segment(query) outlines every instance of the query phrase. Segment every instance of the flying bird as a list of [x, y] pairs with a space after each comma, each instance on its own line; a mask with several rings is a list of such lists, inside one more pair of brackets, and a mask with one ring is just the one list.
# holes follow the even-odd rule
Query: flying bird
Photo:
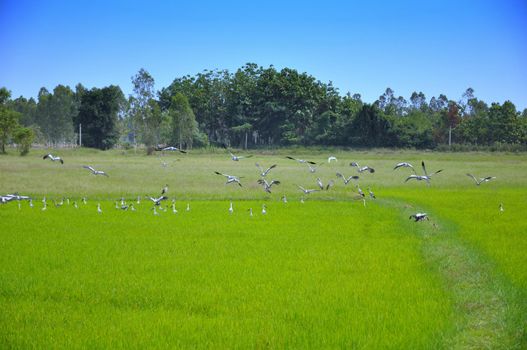
[[331, 156], [329, 157], [328, 158], [328, 163], [332, 163], [330, 162], [332, 161], [338, 162], [338, 160], [335, 156]]
[[341, 173], [337, 172], [336, 175], [337, 177], [342, 178], [343, 181], [346, 186], [351, 180], [358, 180], [359, 178], [359, 176], [354, 175], [347, 178], [343, 175]]
[[256, 182], [258, 182], [258, 184], [262, 185], [265, 191], [269, 193], [271, 193], [271, 188], [274, 184], [279, 185], [280, 183], [280, 181], [276, 180], [271, 180], [273, 181], [269, 182], [265, 179], [260, 179]]
[[426, 220], [429, 220], [427, 213], [418, 213], [410, 215], [409, 219], [414, 219], [415, 222]]
[[415, 170], [411, 164], [407, 162], [400, 162], [399, 164], [398, 162], [394, 168], [394, 170], [398, 169], [402, 167], [404, 167], [411, 168], [414, 172], [415, 174]]
[[58, 161], [62, 164], [64, 164], [64, 162], [62, 158], [58, 156], [53, 156], [52, 154], [48, 154], [43, 156], [43, 159], [49, 159], [54, 162], [54, 161]]
[[161, 196], [157, 198], [156, 198], [149, 196], [145, 196], [153, 202], [155, 206], [159, 206], [161, 203], [161, 201], [166, 200], [169, 198], [165, 196]]
[[478, 186], [482, 183], [489, 182], [491, 180], [496, 178], [497, 177], [490, 176], [482, 178], [477, 178], [471, 174], [469, 173], [466, 174], [466, 175], [474, 180], [477, 186]]
[[255, 163], [256, 167], [258, 167], [260, 171], [260, 175], [261, 177], [265, 177], [271, 170], [277, 166], [276, 164], [271, 165], [270, 167], [265, 170], [257, 163]]
[[176, 147], [170, 146], [162, 148], [156, 148], [156, 151], [178, 151], [182, 153], [187, 153], [187, 152]]
[[368, 166], [364, 166], [362, 167], [356, 162], [352, 162], [351, 161], [350, 166], [355, 167], [357, 167], [357, 171], [360, 173], [365, 172], [363, 171], [368, 171], [370, 173], [374, 173], [375, 171], [374, 169]]
[[316, 164], [316, 163], [311, 161], [300, 159], [295, 158], [290, 156], [286, 156], [287, 160], [288, 159], [294, 160], [300, 163]]
[[244, 156], [237, 156], [235, 155], [231, 152], [229, 152], [232, 160], [235, 161], [239, 161], [239, 160], [252, 157], [252, 155]]
[[307, 195], [314, 192], [318, 192], [320, 190], [314, 189], [306, 189], [303, 187], [299, 185], [297, 185], [300, 190], [305, 194]]
[[232, 183], [236, 183], [241, 187], [242, 187], [242, 183], [241, 185], [240, 180], [241, 177], [239, 177], [231, 175], [225, 174], [215, 171], [214, 173], [218, 175], [219, 175], [223, 176], [227, 178], [227, 180], [226, 184]]
[[90, 166], [84, 166], [82, 167], [91, 171], [93, 175], [102, 175], [108, 177], [108, 176], [104, 171], [96, 170], [92, 167]]
[[443, 169], [437, 171], [429, 175], [426, 170], [425, 164], [423, 160], [422, 162], [422, 167], [424, 175], [418, 175], [414, 174], [409, 176], [405, 181], [406, 182], [412, 179], [414, 179], [418, 181], [422, 181], [423, 180], [427, 182], [428, 186], [430, 186], [430, 181], [432, 176], [436, 174], [441, 172]]
[[[315, 173], [317, 169], [317, 167], [313, 165], [312, 165], [309, 163], [307, 163], [308, 168], [310, 173]], [[322, 165], [322, 164], [323, 163], [319, 164]]]

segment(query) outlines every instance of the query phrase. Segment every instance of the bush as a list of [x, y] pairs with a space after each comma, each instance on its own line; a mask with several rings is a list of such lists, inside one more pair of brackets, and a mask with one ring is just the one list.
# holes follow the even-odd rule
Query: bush
[[35, 135], [34, 131], [32, 129], [23, 127], [19, 127], [19, 128], [15, 130], [13, 139], [17, 145], [19, 151], [21, 156], [24, 156], [28, 154]]

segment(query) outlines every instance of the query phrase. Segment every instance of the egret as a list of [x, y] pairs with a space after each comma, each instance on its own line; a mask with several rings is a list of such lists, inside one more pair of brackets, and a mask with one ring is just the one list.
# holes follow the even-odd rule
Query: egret
[[229, 152], [232, 160], [235, 161], [239, 161], [239, 160], [252, 157], [252, 155], [244, 156], [237, 156], [235, 155], [231, 152]]
[[399, 162], [401, 163], [397, 163], [393, 170], [400, 169], [398, 168], [404, 167], [411, 168], [414, 172], [415, 174], [415, 170], [411, 164], [407, 162]]
[[365, 172], [363, 171], [368, 171], [370, 173], [374, 173], [375, 171], [374, 169], [368, 166], [364, 166], [362, 167], [356, 162], [352, 162], [351, 161], [350, 166], [355, 167], [357, 167], [357, 171], [360, 173]]
[[307, 189], [299, 185], [297, 185], [300, 190], [305, 194], [307, 195], [314, 192], [318, 192], [320, 190], [314, 189]]
[[345, 185], [346, 185], [352, 180], [359, 180], [359, 176], [355, 175], [350, 176], [347, 178], [343, 175], [337, 171], [336, 176], [342, 179], [343, 180]]
[[409, 219], [414, 219], [415, 222], [426, 220], [429, 220], [427, 213], [418, 213], [410, 215]]
[[493, 176], [483, 177], [485, 178], [479, 178], [479, 179], [472, 175], [473, 174], [467, 173], [466, 175], [474, 180], [477, 186], [480, 186], [481, 183], [489, 182], [491, 180], [497, 178]]
[[338, 162], [337, 158], [335, 156], [331, 156], [329, 157], [328, 158], [328, 163], [332, 163], [330, 162], [333, 161]]
[[316, 163], [311, 161], [300, 159], [295, 158], [290, 156], [286, 156], [287, 160], [288, 159], [294, 160], [300, 163], [316, 164]]
[[422, 161], [422, 167], [424, 174], [425, 175], [418, 175], [414, 174], [409, 176], [405, 181], [406, 182], [412, 179], [414, 179], [418, 181], [422, 181], [422, 180], [426, 181], [428, 186], [430, 186], [430, 181], [432, 176], [436, 174], [441, 172], [443, 169], [436, 171], [436, 172], [429, 175], [427, 173], [424, 161]]
[[231, 175], [225, 174], [215, 171], [215, 174], [223, 176], [227, 178], [227, 180], [226, 184], [232, 183], [236, 183], [241, 187], [242, 187], [242, 183], [241, 185], [240, 180], [241, 177], [239, 177]]
[[102, 175], [108, 177], [108, 176], [104, 171], [96, 170], [92, 167], [90, 166], [84, 166], [82, 167], [91, 171], [93, 175]]
[[258, 182], [258, 184], [262, 185], [265, 191], [269, 193], [271, 193], [271, 188], [274, 184], [279, 185], [280, 183], [280, 181], [276, 180], [272, 180], [271, 182], [267, 182], [267, 180], [265, 179], [260, 179], [256, 182]]
[[260, 175], [261, 177], [265, 177], [271, 170], [277, 166], [276, 164], [271, 165], [270, 167], [265, 170], [257, 163], [255, 163], [256, 167], [258, 167], [260, 171]]
[[48, 154], [43, 156], [43, 159], [49, 159], [54, 162], [57, 161], [58, 161], [62, 164], [64, 164], [64, 162], [62, 158], [58, 156], [53, 156], [52, 154]]

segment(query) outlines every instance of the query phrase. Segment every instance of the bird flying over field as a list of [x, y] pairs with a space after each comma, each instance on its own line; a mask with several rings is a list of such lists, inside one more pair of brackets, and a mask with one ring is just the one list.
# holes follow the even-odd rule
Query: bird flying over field
[[169, 147], [165, 147], [161, 148], [161, 147], [156, 148], [156, 151], [178, 151], [182, 153], [187, 153], [187, 152], [179, 148], [171, 146], [167, 146]]
[[288, 159], [294, 160], [300, 163], [316, 164], [316, 163], [311, 161], [300, 159], [295, 158], [290, 156], [286, 156], [287, 160]]
[[[307, 163], [308, 168], [310, 173], [315, 173], [317, 169], [317, 167], [309, 163]], [[319, 164], [321, 165], [324, 163]]]
[[330, 162], [332, 161], [338, 162], [338, 160], [335, 156], [331, 156], [329, 157], [328, 158], [328, 163], [332, 163]]
[[277, 166], [276, 164], [271, 165], [270, 167], [265, 170], [264, 170], [262, 166], [259, 165], [259, 163], [255, 163], [256, 167], [258, 167], [260, 171], [260, 175], [261, 177], [265, 177], [271, 170]]
[[62, 158], [58, 156], [53, 156], [52, 154], [48, 154], [43, 156], [43, 159], [49, 159], [54, 162], [54, 161], [58, 161], [62, 164], [64, 164], [64, 162]]
[[418, 181], [422, 181], [422, 180], [426, 181], [428, 185], [430, 185], [430, 181], [432, 176], [441, 172], [443, 169], [437, 171], [429, 175], [426, 170], [425, 164], [423, 160], [422, 163], [422, 167], [424, 175], [418, 175], [414, 174], [409, 176], [405, 181], [406, 182], [412, 179], [414, 179]]
[[427, 213], [418, 213], [410, 215], [409, 219], [414, 219], [415, 222], [426, 220], [429, 220]]
[[231, 152], [229, 152], [232, 160], [235, 161], [239, 161], [239, 160], [252, 157], [252, 155], [244, 156], [239, 156], [235, 155]]
[[356, 162], [352, 162], [351, 161], [350, 166], [355, 167], [357, 167], [357, 171], [360, 173], [365, 172], [363, 171], [368, 171], [370, 173], [374, 173], [375, 171], [374, 169], [368, 166], [364, 166], [362, 167]]
[[344, 181], [345, 186], [346, 185], [352, 180], [358, 180], [359, 178], [359, 176], [354, 175], [347, 178], [343, 175], [337, 171], [336, 176], [340, 178]]
[[163, 200], [167, 200], [169, 198], [166, 196], [161, 196], [157, 198], [152, 197], [150, 196], [145, 196], [153, 202], [155, 206], [159, 206]]
[[497, 177], [490, 176], [482, 178], [477, 178], [473, 175], [469, 173], [466, 174], [466, 175], [474, 180], [477, 186], [478, 186], [482, 183], [488, 182], [491, 180], [496, 178]]
[[240, 180], [241, 177], [239, 177], [231, 175], [225, 174], [215, 171], [214, 173], [218, 175], [219, 175], [223, 176], [227, 178], [227, 180], [226, 184], [232, 183], [236, 183], [241, 187], [242, 187], [242, 183], [241, 185]]
[[394, 168], [394, 170], [398, 169], [402, 167], [404, 167], [411, 168], [414, 172], [415, 174], [415, 170], [411, 164], [407, 162], [400, 162], [399, 164], [398, 162]]
[[9, 194], [2, 196], [0, 196], [0, 203], [3, 204], [7, 203], [14, 200], [19, 200], [17, 201], [24, 200], [28, 200], [32, 199], [28, 196], [25, 196], [19, 195], [16, 193], [14, 194]]
[[262, 185], [265, 191], [269, 193], [271, 193], [271, 188], [275, 183], [275, 185], [279, 185], [280, 183], [281, 182], [277, 180], [273, 180], [270, 182], [266, 182], [268, 181], [264, 179], [260, 179], [256, 182], [258, 182], [258, 184]]
[[86, 165], [82, 167], [91, 171], [93, 175], [102, 175], [108, 177], [108, 176], [104, 171], [96, 170], [92, 167], [90, 166], [86, 166]]
[[297, 185], [300, 190], [305, 194], [306, 194], [306, 195], [314, 192], [318, 192], [320, 190], [314, 189], [307, 189], [299, 185]]

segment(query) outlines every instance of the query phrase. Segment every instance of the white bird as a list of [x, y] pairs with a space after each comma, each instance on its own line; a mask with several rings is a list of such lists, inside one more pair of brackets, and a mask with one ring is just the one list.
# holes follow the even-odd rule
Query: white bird
[[358, 184], [356, 186], [358, 194], [363, 198], [365, 197], [365, 194], [364, 193]]
[[45, 201], [43, 204], [43, 208], [40, 210], [44, 211], [47, 210], [47, 204]]
[[307, 164], [308, 168], [310, 173], [315, 173], [317, 171], [317, 167], [308, 163]]
[[98, 203], [97, 207], [97, 211], [100, 215], [102, 213], [102, 209], [101, 208], [100, 203]]
[[503, 203], [500, 203], [499, 208], [500, 212], [504, 212], [504, 208]]
[[190, 211], [190, 203], [187, 203], [187, 206], [186, 211]]
[[244, 156], [237, 156], [230, 152], [229, 151], [232, 160], [235, 161], [239, 161], [239, 160], [252, 157], [252, 155]]
[[34, 204], [33, 206], [33, 203], [31, 198], [29, 204], [30, 208], [33, 208]]
[[142, 197], [138, 196], [137, 198], [137, 202], [135, 203], [140, 204], [140, 198]]
[[91, 171], [93, 175], [101, 175], [105, 176], [109, 177], [108, 176], [104, 171], [96, 170], [92, 167], [90, 166], [84, 166], [82, 167]]
[[155, 206], [159, 206], [161, 202], [161, 201], [166, 200], [169, 198], [165, 196], [161, 196], [157, 198], [156, 198], [149, 196], [145, 196], [153, 202]]
[[253, 212], [252, 208], [249, 208], [248, 211], [249, 211], [249, 215], [252, 217], [253, 216]]
[[314, 192], [318, 192], [320, 190], [314, 189], [306, 189], [303, 187], [299, 185], [297, 185], [300, 190], [305, 194], [307, 195]]
[[414, 168], [410, 163], [406, 162], [399, 162], [401, 163], [397, 163], [393, 170], [400, 169], [398, 168], [404, 167], [411, 168], [414, 172], [415, 174], [415, 170]]
[[280, 181], [276, 180], [272, 180], [271, 182], [267, 182], [267, 180], [265, 179], [260, 179], [256, 182], [261, 185], [262, 185], [265, 191], [269, 193], [271, 193], [271, 188], [274, 184], [279, 185], [280, 183]]
[[265, 177], [270, 171], [271, 170], [277, 166], [276, 164], [271, 165], [270, 167], [265, 170], [257, 163], [255, 163], [256, 167], [258, 167], [260, 171], [260, 175], [261, 177]]
[[175, 214], [178, 212], [175, 206], [175, 203], [172, 203], [172, 212]]
[[287, 199], [286, 195], [283, 195], [281, 199], [284, 203], [287, 203], [288, 202]]
[[330, 162], [332, 161], [338, 162], [338, 160], [335, 156], [331, 156], [329, 157], [328, 158], [328, 163], [332, 163]]
[[134, 208], [133, 204], [134, 203], [130, 204], [130, 210], [132, 211], [136, 211], [135, 206]]
[[153, 209], [153, 214], [156, 216], [160, 215], [159, 214], [156, 209], [156, 206], [154, 206]]
[[426, 219], [427, 220], [429, 220], [427, 213], [418, 213], [410, 215], [409, 219], [414, 219], [415, 222], [422, 221]]
[[227, 178], [227, 180], [226, 184], [232, 183], [236, 183], [241, 187], [242, 187], [242, 183], [241, 185], [240, 180], [241, 177], [239, 177], [231, 175], [225, 174], [215, 171], [215, 174], [223, 176]]
[[301, 197], [300, 201], [303, 205], [304, 203], [304, 199], [305, 198]]
[[430, 185], [430, 181], [432, 176], [436, 174], [441, 172], [443, 169], [437, 171], [429, 175], [427, 173], [424, 161], [422, 161], [422, 167], [424, 174], [425, 175], [418, 175], [414, 174], [409, 176], [405, 181], [406, 182], [412, 179], [414, 179], [418, 181], [422, 181], [422, 180], [426, 181], [428, 185]]
[[352, 180], [358, 180], [359, 178], [359, 176], [355, 175], [350, 176], [347, 178], [343, 175], [337, 171], [336, 176], [340, 178], [344, 181], [345, 186], [346, 185]]
[[262, 215], [266, 215], [267, 213], [266, 206], [267, 205], [263, 204], [262, 209]]
[[28, 196], [22, 196], [17, 194], [19, 193], [14, 193], [16, 194], [9, 194], [2, 196], [0, 196], [0, 203], [3, 204], [15, 200], [21, 201], [19, 200], [30, 200], [30, 197]]
[[77, 209], [78, 209], [77, 201], [74, 201], [73, 204], [74, 208]]
[[119, 206], [117, 201], [115, 201], [115, 209], [119, 209]]
[[350, 166], [355, 167], [357, 167], [357, 171], [360, 173], [365, 172], [363, 171], [368, 171], [370, 173], [374, 173], [375, 171], [374, 169], [368, 166], [364, 166], [362, 167], [356, 162], [352, 162], [351, 161]]
[[182, 153], [187, 153], [187, 152], [176, 147], [170, 146], [166, 147], [160, 149], [156, 149], [158, 150], [165, 151], [178, 151]]
[[316, 163], [311, 161], [300, 159], [295, 158], [290, 156], [286, 156], [287, 160], [288, 159], [294, 160], [300, 163], [316, 164]]
[[43, 159], [49, 159], [54, 162], [54, 161], [58, 161], [62, 164], [64, 164], [64, 162], [62, 158], [58, 156], [53, 156], [52, 154], [48, 154], [43, 156]]
[[489, 182], [491, 180], [496, 178], [497, 177], [490, 176], [482, 178], [477, 179], [476, 177], [469, 173], [466, 174], [466, 175], [472, 178], [475, 182], [478, 187], [481, 183]]
[[233, 204], [232, 201], [230, 202], [229, 213], [232, 214], [234, 210], [233, 208]]
[[87, 204], [87, 200], [86, 197], [83, 197], [82, 200], [83, 204]]

